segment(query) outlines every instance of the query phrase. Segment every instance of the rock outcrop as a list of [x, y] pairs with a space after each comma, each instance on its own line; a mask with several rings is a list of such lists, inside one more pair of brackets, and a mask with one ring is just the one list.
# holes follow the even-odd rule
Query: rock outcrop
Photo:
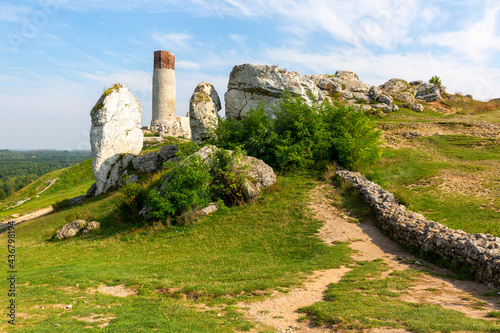
[[[174, 145], [166, 145], [159, 149], [158, 153], [154, 152], [138, 156], [135, 156], [131, 154], [121, 155], [119, 157], [110, 167], [112, 171], [108, 174], [108, 178], [104, 181], [105, 185], [101, 193], [105, 193], [110, 189], [121, 185], [124, 183], [132, 183], [139, 180], [138, 174], [150, 173], [155, 172], [163, 168], [165, 163], [169, 161], [175, 162], [179, 159], [175, 155], [179, 149]], [[91, 196], [95, 195], [97, 187], [94, 183], [85, 196]]]
[[142, 149], [143, 143], [143, 135], [140, 124], [142, 110], [140, 101], [121, 83], [117, 83], [111, 88], [105, 91], [92, 109], [91, 114], [92, 124], [90, 134], [90, 140], [93, 158], [93, 171], [96, 184], [94, 195], [98, 195], [105, 192], [112, 184], [108, 183], [110, 178], [117, 178], [109, 174], [114, 172], [113, 167], [123, 154], [128, 153], [138, 155]]
[[221, 103], [216, 90], [210, 83], [201, 82], [196, 87], [190, 101], [189, 115], [191, 131], [191, 137], [194, 142], [200, 143], [209, 137], [209, 131], [217, 126], [218, 122], [218, 112], [221, 108]]
[[[291, 72], [272, 66], [249, 64], [245, 64], [234, 67], [230, 75], [227, 92], [225, 96], [225, 108], [227, 117], [240, 118], [252, 108], [256, 108], [261, 104], [267, 109], [277, 106], [285, 91], [289, 91], [294, 97], [299, 97], [310, 106], [315, 101], [320, 103], [326, 100], [330, 102], [335, 99], [344, 101], [359, 108], [363, 111], [380, 110], [384, 112], [392, 112], [399, 109], [395, 103], [405, 103], [416, 104], [416, 98], [426, 101], [440, 100], [439, 88], [419, 80], [416, 84], [406, 82], [401, 79], [392, 79], [380, 86], [372, 86], [359, 80], [359, 76], [355, 72], [338, 70], [334, 75], [327, 74], [302, 76], [297, 72]], [[421, 110], [424, 106], [414, 106], [413, 110]]]
[[359, 192], [366, 203], [372, 207], [382, 228], [395, 239], [419, 250], [432, 253], [448, 260], [468, 265], [479, 280], [500, 286], [500, 238], [486, 234], [469, 234], [461, 230], [455, 230], [434, 221], [428, 220], [422, 215], [411, 211], [407, 211], [405, 206], [399, 204], [393, 194], [384, 190], [378, 185], [370, 181], [359, 173], [337, 168], [336, 175], [351, 184]]
[[279, 100], [283, 95], [285, 90], [289, 91], [293, 96], [298, 96], [307, 103], [311, 104], [310, 94], [317, 100], [321, 102], [327, 94], [320, 95], [320, 89], [311, 80], [301, 76], [299, 72], [290, 72], [273, 66], [250, 64], [245, 64], [234, 67], [230, 75], [228, 86], [228, 90], [225, 95], [225, 107], [226, 117], [240, 118], [242, 116], [252, 108], [257, 108], [261, 102], [267, 108], [278, 105]]
[[[276, 175], [271, 167], [261, 160], [250, 156], [244, 156], [237, 167], [245, 168], [248, 178], [244, 185], [246, 189], [245, 194], [248, 199], [254, 199], [258, 197], [261, 189], [273, 185], [276, 181]], [[201, 148], [198, 152], [193, 154], [201, 157], [201, 159], [209, 163], [213, 155], [219, 148], [212, 145]], [[230, 154], [234, 151], [229, 150]]]

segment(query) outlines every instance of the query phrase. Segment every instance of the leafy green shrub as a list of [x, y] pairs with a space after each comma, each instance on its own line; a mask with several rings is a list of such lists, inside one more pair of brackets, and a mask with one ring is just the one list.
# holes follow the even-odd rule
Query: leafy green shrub
[[190, 158], [173, 165], [165, 177], [164, 186], [161, 190], [150, 190], [147, 201], [152, 208], [151, 216], [162, 221], [168, 221], [169, 219], [196, 208], [202, 208], [206, 206], [210, 203], [210, 184], [211, 178], [207, 166], [199, 156], [191, 156]]
[[436, 75], [434, 75], [434, 77], [433, 75], [429, 81], [429, 83], [433, 84], [439, 87], [443, 86], [442, 85], [441, 79]]
[[131, 223], [138, 223], [143, 222], [143, 218], [141, 217], [139, 213], [144, 206], [145, 206], [148, 195], [148, 191], [147, 186], [143, 183], [126, 183], [121, 189], [121, 197], [119, 206], [119, 211], [121, 219], [126, 222]]
[[232, 206], [239, 205], [245, 202], [245, 185], [247, 178], [246, 168], [238, 163], [243, 159], [244, 155], [240, 147], [236, 147], [232, 154], [228, 151], [223, 149], [218, 149], [211, 159], [210, 172], [212, 181], [211, 184], [211, 196], [214, 201], [221, 200], [223, 201], [225, 206]]
[[217, 146], [232, 149], [239, 145], [250, 155], [261, 159], [277, 170], [287, 172], [321, 167], [335, 160], [347, 168], [357, 170], [376, 162], [380, 156], [380, 150], [379, 146], [380, 134], [376, 129], [376, 125], [363, 113], [353, 107], [338, 103], [332, 105], [328, 103], [308, 105], [298, 98], [294, 98], [286, 92], [278, 106], [270, 111], [265, 111], [263, 105], [251, 110], [243, 116], [241, 120], [231, 119], [221, 120], [212, 141]]
[[353, 170], [360, 170], [375, 163], [381, 157], [381, 151], [379, 146], [380, 138], [380, 133], [376, 128], [376, 124], [362, 112], [358, 112], [354, 107], [338, 104], [335, 106], [326, 103], [323, 104], [324, 114], [324, 120], [326, 128], [327, 136], [331, 137], [331, 143], [328, 145], [330, 154], [326, 157], [337, 161], [342, 165]]
[[273, 154], [272, 147], [277, 135], [273, 130], [273, 114], [265, 110], [262, 104], [256, 108], [245, 114], [242, 120], [232, 118], [219, 120], [219, 125], [214, 129], [215, 133], [209, 136], [215, 139], [209, 140], [219, 147], [227, 149], [234, 149], [244, 143], [244, 149], [248, 155], [262, 159], [267, 162], [272, 159]]

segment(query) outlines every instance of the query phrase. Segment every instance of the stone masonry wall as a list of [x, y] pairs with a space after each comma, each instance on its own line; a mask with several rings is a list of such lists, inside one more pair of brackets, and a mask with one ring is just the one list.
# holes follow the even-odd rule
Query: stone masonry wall
[[423, 215], [406, 210], [405, 206], [399, 204], [392, 193], [385, 191], [378, 185], [370, 181], [359, 173], [337, 168], [336, 175], [352, 185], [361, 195], [364, 200], [376, 213], [382, 228], [387, 231], [397, 240], [422, 250], [431, 252], [449, 260], [469, 263], [473, 268], [477, 279], [495, 286], [500, 286], [500, 238], [487, 234], [469, 234], [461, 230], [455, 230], [436, 222], [426, 219]]

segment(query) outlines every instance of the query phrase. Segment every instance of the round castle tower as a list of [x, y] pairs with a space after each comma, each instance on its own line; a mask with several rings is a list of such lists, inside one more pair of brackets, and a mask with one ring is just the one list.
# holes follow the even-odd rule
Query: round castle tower
[[170, 53], [170, 51], [154, 51], [154, 58], [153, 89], [152, 94], [153, 98], [152, 105], [152, 114], [151, 129], [157, 129], [161, 126], [168, 129], [176, 122], [176, 91], [175, 68], [175, 56]]

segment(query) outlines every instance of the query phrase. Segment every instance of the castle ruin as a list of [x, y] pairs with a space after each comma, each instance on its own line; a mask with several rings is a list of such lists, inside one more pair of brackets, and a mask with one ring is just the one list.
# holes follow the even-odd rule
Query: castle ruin
[[189, 118], [176, 116], [176, 89], [175, 66], [175, 56], [168, 51], [160, 51], [154, 51], [154, 65], [153, 80], [152, 103], [152, 113], [151, 130], [156, 131], [162, 136], [183, 136], [190, 139], [191, 133], [189, 123]]

